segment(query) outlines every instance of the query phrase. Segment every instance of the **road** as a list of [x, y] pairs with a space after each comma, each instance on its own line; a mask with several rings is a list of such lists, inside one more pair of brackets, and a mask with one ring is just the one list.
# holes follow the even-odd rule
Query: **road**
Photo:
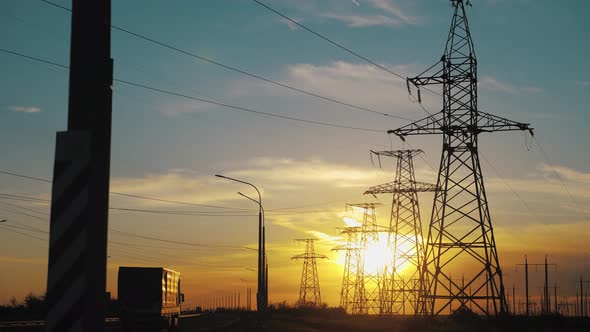
[[[237, 314], [193, 314], [191, 315], [182, 315], [180, 322], [180, 327], [179, 332], [195, 332], [218, 331], [235, 331], [240, 322], [240, 316]], [[20, 321], [18, 322], [0, 322], [0, 332], [33, 332], [44, 331], [45, 327], [44, 321]], [[108, 319], [106, 331], [115, 332], [123, 331], [118, 320], [119, 319]], [[236, 330], [242, 330], [240, 327]]]

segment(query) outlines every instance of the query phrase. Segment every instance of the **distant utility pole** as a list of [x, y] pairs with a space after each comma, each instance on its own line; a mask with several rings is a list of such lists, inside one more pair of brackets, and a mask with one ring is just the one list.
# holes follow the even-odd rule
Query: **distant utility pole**
[[516, 311], [516, 301], [515, 290], [515, 286], [513, 282], [512, 291], [512, 303], [513, 311], [512, 309], [513, 315], [514, 316], [516, 316], [517, 312]]
[[[548, 267], [551, 266], [555, 268], [555, 271], [557, 271], [557, 264], [549, 264], [547, 260], [547, 256], [546, 254], [544, 263], [539, 263], [535, 264], [531, 263], [528, 263], [528, 259], [525, 254], [525, 264], [518, 264], [515, 266], [525, 266], [525, 272], [526, 312], [527, 317], [531, 315], [529, 307], [530, 306], [529, 295], [529, 267], [534, 266], [536, 271], [539, 266], [544, 266], [544, 283], [542, 295], [542, 300], [541, 304], [542, 310], [542, 315], [547, 315], [547, 316], [551, 314], [551, 306], [549, 286], [549, 280]], [[557, 298], [554, 299], [557, 301]]]
[[[421, 279], [427, 284], [423, 303], [428, 314], [437, 315], [444, 311], [455, 302], [459, 304], [455, 308], [466, 308], [467, 303], [486, 315], [494, 316], [507, 314], [507, 307], [500, 263], [498, 256], [491, 217], [480, 163], [478, 138], [481, 133], [518, 130], [531, 130], [528, 124], [512, 121], [505, 118], [483, 112], [478, 108], [478, 84], [477, 61], [466, 12], [466, 0], [451, 0], [453, 15], [444, 53], [438, 62], [416, 77], [408, 78], [408, 91], [411, 84], [418, 88], [418, 102], [421, 102], [420, 86], [442, 85], [442, 111], [397, 129], [388, 131], [404, 140], [410, 135], [439, 135], [443, 137], [442, 152], [434, 201], [427, 239], [425, 243], [426, 251]], [[465, 277], [467, 287], [472, 287], [474, 293], [466, 297], [462, 288], [449, 279], [450, 272], [466, 270], [474, 271]]]
[[590, 284], [590, 280], [587, 281], [582, 279], [582, 276], [580, 276], [579, 283], [580, 290], [579, 305], [579, 317], [583, 317], [587, 316], [588, 306], [587, 302], [588, 298], [587, 291], [585, 293], [584, 288], [584, 284]]
[[324, 255], [318, 254], [315, 251], [314, 243], [315, 239], [297, 239], [294, 241], [305, 243], [305, 253], [293, 256], [292, 259], [298, 260], [303, 258], [303, 266], [298, 303], [298, 307], [321, 307], [322, 303], [316, 259], [327, 259], [328, 257]]
[[111, 127], [113, 64], [111, 57], [111, 0], [98, 1], [72, 0], [68, 114], [67, 131], [57, 133], [53, 175], [47, 284], [47, 305], [46, 332], [75, 331], [96, 332], [105, 330], [106, 299], [106, 271]]
[[379, 159], [379, 165], [383, 156], [396, 158], [395, 181], [369, 188], [364, 194], [393, 194], [389, 227], [387, 249], [391, 251], [391, 261], [385, 266], [381, 281], [381, 303], [380, 314], [405, 314], [406, 308], [411, 309], [412, 314], [426, 314], [424, 306], [420, 306], [420, 298], [423, 294], [425, 285], [422, 281], [421, 277], [424, 255], [423, 238], [418, 197], [418, 192], [435, 192], [437, 186], [416, 181], [415, 176], [413, 158], [423, 150], [395, 150], [393, 151], [371, 151], [371, 155], [376, 155]]

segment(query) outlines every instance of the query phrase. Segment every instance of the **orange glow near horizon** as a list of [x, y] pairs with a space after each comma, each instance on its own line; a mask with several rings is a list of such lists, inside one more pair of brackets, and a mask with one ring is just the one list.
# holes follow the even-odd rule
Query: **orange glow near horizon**
[[[367, 245], [362, 254], [364, 258], [364, 271], [366, 275], [372, 275], [383, 274], [388, 269], [391, 271], [394, 259], [393, 253], [394, 251], [392, 245], [388, 244], [389, 241], [387, 232], [378, 232], [376, 238], [369, 238]], [[361, 223], [354, 218], [346, 217], [341, 218], [347, 227], [360, 227]], [[400, 266], [399, 262], [403, 260], [398, 257], [397, 256], [398, 268], [397, 266], [398, 273], [402, 273], [411, 263], [407, 260], [404, 259]], [[345, 262], [346, 252], [341, 250], [336, 261], [339, 265], [344, 266]], [[407, 253], [411, 252], [412, 248], [406, 248], [411, 244], [407, 243], [404, 243], [400, 245], [405, 247], [398, 248], [397, 252], [403, 252]]]

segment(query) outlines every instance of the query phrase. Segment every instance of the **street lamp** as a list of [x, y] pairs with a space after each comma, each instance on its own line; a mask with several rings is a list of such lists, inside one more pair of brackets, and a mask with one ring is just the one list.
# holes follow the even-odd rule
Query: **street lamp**
[[263, 296], [263, 300], [264, 308], [268, 307], [268, 265], [266, 253], [265, 248], [265, 212], [263, 206], [258, 202], [254, 199], [238, 191], [238, 194], [258, 204], [262, 212], [262, 221], [263, 219], [262, 226], [262, 250], [263, 256], [262, 260], [263, 264], [262, 266], [263, 272], [262, 270], [263, 279], [262, 277], [263, 283], [263, 290], [264, 288]]
[[236, 192], [240, 195], [254, 202], [259, 205], [259, 208], [262, 213], [262, 218], [263, 222], [262, 223], [264, 229], [265, 223], [264, 225], [265, 217], [265, 212], [263, 207], [261, 203], [250, 197], [240, 192]]
[[214, 176], [221, 178], [251, 186], [255, 189], [258, 195], [258, 201], [255, 200], [239, 192], [239, 194], [257, 203], [259, 207], [259, 213], [258, 256], [258, 277], [257, 300], [257, 309], [260, 313], [266, 310], [267, 302], [267, 283], [266, 279], [267, 273], [265, 249], [265, 230], [263, 218], [263, 210], [260, 192], [256, 186], [251, 183], [222, 175], [217, 174]]

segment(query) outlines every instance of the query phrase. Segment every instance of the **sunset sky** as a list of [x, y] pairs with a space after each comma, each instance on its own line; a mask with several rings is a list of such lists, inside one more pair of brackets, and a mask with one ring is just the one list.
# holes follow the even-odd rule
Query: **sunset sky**
[[[257, 207], [236, 192], [256, 196], [250, 187], [213, 177], [222, 174], [252, 182], [261, 189], [266, 213], [270, 302], [296, 302], [302, 263], [289, 258], [306, 249], [292, 240], [298, 238], [317, 238], [316, 249], [331, 258], [318, 263], [323, 300], [330, 305], [338, 305], [344, 257], [330, 249], [342, 244], [341, 228], [346, 226], [345, 203], [381, 202], [377, 217], [381, 225], [388, 224], [391, 196], [375, 198], [361, 195], [368, 187], [393, 180], [393, 160], [383, 160], [382, 169], [371, 163], [368, 151], [409, 148], [398, 139], [384, 133], [329, 127], [257, 115], [114, 83], [111, 191], [210, 206], [200, 207], [111, 195], [110, 229], [107, 289], [116, 294], [116, 272], [119, 265], [165, 266], [181, 272], [187, 300], [245, 289], [256, 285], [256, 251]], [[563, 295], [574, 294], [575, 281], [581, 275], [590, 280], [590, 151], [589, 147], [590, 51], [588, 44], [590, 2], [583, 0], [474, 0], [468, 13], [478, 58], [480, 110], [533, 125], [536, 141], [519, 132], [480, 135], [482, 165], [501, 263], [506, 274], [506, 286], [521, 288], [522, 271], [514, 269], [527, 253], [532, 262], [541, 263], [545, 253], [558, 267], [558, 284]], [[328, 97], [409, 119], [420, 119], [426, 114], [409, 98], [404, 81], [345, 52], [249, 0], [113, 0], [113, 24], [222, 63]], [[275, 114], [340, 125], [381, 130], [396, 129], [409, 121], [362, 111], [307, 96], [248, 77], [114, 30], [111, 35], [115, 77], [175, 92]], [[441, 58], [452, 11], [448, 0], [265, 0], [274, 8], [403, 76], [418, 74]], [[0, 52], [0, 170], [45, 179], [51, 179], [56, 132], [66, 129], [68, 85], [67, 70]], [[35, 201], [12, 200], [0, 195], [0, 239], [0, 304], [31, 292], [43, 294], [46, 284], [50, 183], [0, 174], [0, 194], [32, 197]], [[37, 0], [5, 0], [0, 3], [0, 48], [68, 65], [69, 53], [70, 13]], [[424, 158], [415, 160], [417, 180], [435, 183], [441, 148], [440, 136], [408, 138], [410, 147], [424, 149]], [[430, 218], [433, 194], [420, 195], [424, 231]], [[432, 112], [441, 110], [440, 97], [423, 92], [423, 105]], [[157, 210], [161, 213], [135, 212], [121, 209]], [[199, 247], [175, 244], [170, 241], [207, 245]], [[53, 0], [68, 8], [71, 1]], [[539, 275], [532, 287], [543, 286]]]

